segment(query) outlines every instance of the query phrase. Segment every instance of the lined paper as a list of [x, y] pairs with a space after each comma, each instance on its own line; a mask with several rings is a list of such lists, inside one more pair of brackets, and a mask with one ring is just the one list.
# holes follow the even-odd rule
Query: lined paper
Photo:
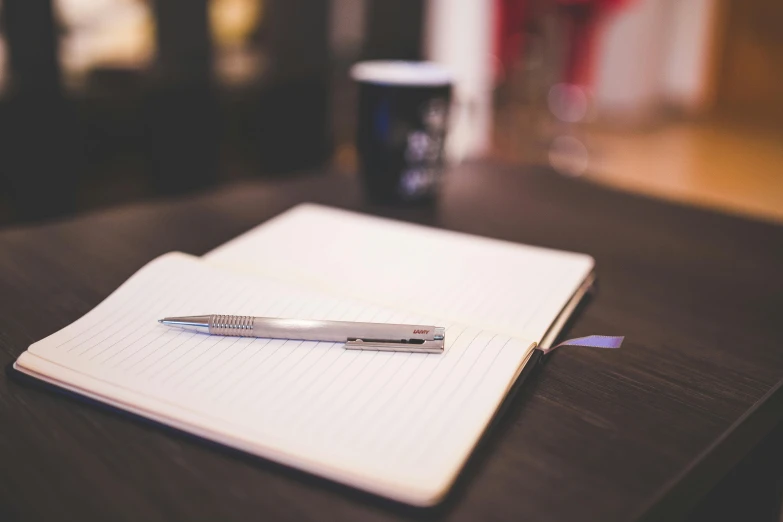
[[512, 243], [379, 218], [312, 204], [302, 204], [219, 247], [203, 257], [210, 263], [291, 281], [303, 281], [332, 293], [349, 296], [427, 315], [445, 318], [506, 335], [540, 342], [558, 316], [593, 270], [594, 262], [590, 256]]
[[[282, 281], [226, 271], [187, 255], [175, 253], [160, 257], [143, 268], [95, 309], [71, 325], [34, 345], [16, 362], [20, 368], [111, 403], [265, 457], [406, 502], [430, 505], [446, 492], [533, 348], [531, 342], [423, 315], [322, 293]], [[445, 355], [346, 350], [334, 343], [210, 336], [166, 327], [156, 322], [162, 317], [227, 312], [244, 315], [443, 325], [447, 330]]]

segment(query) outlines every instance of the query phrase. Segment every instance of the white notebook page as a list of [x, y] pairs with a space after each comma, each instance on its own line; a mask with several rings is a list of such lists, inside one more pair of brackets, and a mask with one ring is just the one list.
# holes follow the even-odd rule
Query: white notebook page
[[252, 271], [283, 279], [306, 282], [341, 294], [438, 317], [442, 317], [491, 331], [540, 342], [554, 321], [593, 270], [594, 262], [591, 256], [512, 243], [379, 218], [312, 204], [302, 204], [223, 245], [204, 256], [207, 261], [239, 270]]
[[[433, 504], [446, 492], [532, 350], [531, 343], [476, 329], [306, 290], [282, 282], [228, 272], [183, 254], [168, 254], [148, 264], [95, 309], [67, 327], [31, 346], [16, 362], [19, 369], [84, 394], [237, 448], [411, 504]], [[340, 344], [211, 336], [165, 327], [155, 321], [163, 316], [228, 312], [249, 315], [446, 325], [446, 354], [419, 354], [343, 350]]]

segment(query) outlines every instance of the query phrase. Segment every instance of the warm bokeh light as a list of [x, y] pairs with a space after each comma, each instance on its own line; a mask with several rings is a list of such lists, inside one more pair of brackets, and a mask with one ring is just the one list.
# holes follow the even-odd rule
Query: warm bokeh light
[[215, 47], [214, 69], [217, 76], [223, 84], [238, 86], [250, 84], [262, 75], [268, 58], [259, 47], [251, 42], [253, 34], [259, 27], [263, 20], [264, 10], [264, 0], [211, 0], [208, 5], [210, 29]]
[[154, 55], [155, 26], [149, 2], [145, 0], [55, 0], [55, 8], [65, 30], [61, 43], [60, 58], [67, 79], [78, 84], [91, 69], [101, 66], [121, 67], [135, 69], [147, 66], [151, 61]]
[[257, 28], [262, 18], [263, 12], [263, 0], [210, 0], [209, 5], [209, 14], [211, 30], [217, 44], [221, 46], [238, 46], [244, 44], [251, 32]]

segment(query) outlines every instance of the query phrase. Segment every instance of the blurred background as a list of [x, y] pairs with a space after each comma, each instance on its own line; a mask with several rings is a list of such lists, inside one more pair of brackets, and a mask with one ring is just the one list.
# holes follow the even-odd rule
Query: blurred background
[[198, 191], [242, 178], [308, 176], [332, 170], [350, 177], [356, 173], [355, 145], [356, 90], [347, 73], [352, 63], [366, 59], [436, 60], [455, 72], [455, 100], [447, 149], [453, 162], [490, 158], [507, 163], [552, 165], [559, 176], [581, 176], [614, 187], [783, 223], [783, 4], [780, 0], [283, 0], [0, 0], [0, 226], [51, 219], [130, 201]]

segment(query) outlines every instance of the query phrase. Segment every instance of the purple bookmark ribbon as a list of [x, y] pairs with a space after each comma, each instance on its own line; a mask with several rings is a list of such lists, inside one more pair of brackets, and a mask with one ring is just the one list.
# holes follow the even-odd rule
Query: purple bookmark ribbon
[[615, 349], [620, 348], [624, 339], [624, 336], [591, 335], [591, 336], [570, 339], [548, 348], [538, 348], [545, 353], [548, 353], [562, 346], [576, 346], [607, 349]]

